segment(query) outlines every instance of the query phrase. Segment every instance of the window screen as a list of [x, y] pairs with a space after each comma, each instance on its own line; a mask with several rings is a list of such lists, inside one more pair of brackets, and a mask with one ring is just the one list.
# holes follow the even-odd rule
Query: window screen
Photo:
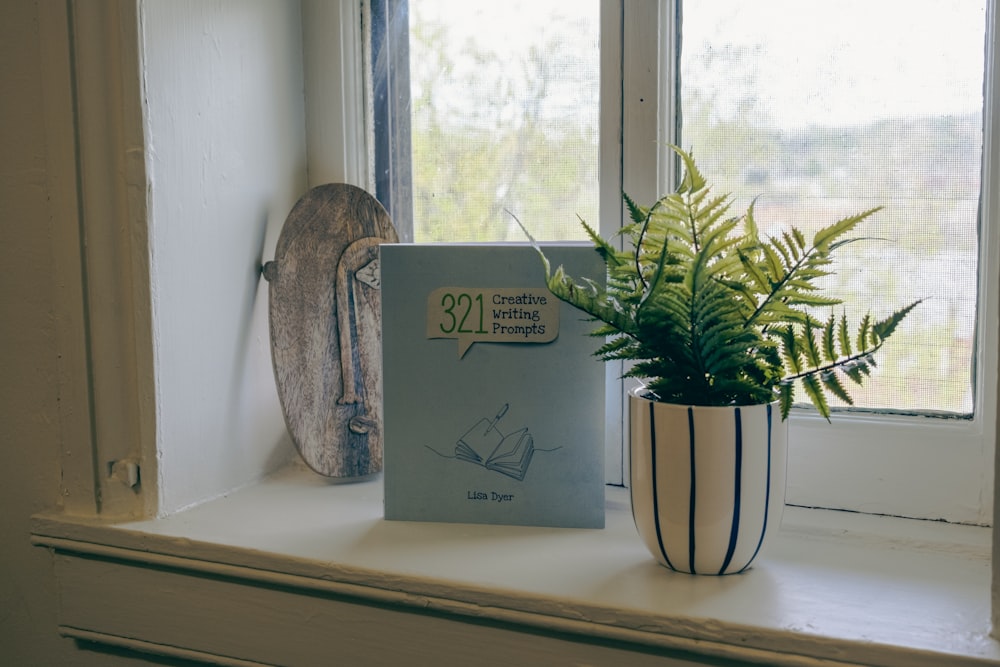
[[789, 222], [807, 231], [877, 205], [886, 207], [859, 229], [868, 240], [845, 247], [839, 255], [834, 293], [843, 298], [849, 317], [882, 316], [915, 299], [925, 299], [877, 358], [878, 368], [864, 388], [851, 391], [859, 407], [909, 412], [926, 411], [969, 415], [973, 407], [972, 373], [976, 313], [979, 207], [982, 152], [985, 6], [977, 1], [877, 0], [822, 3], [787, 0], [684, 2], [680, 22], [680, 145], [693, 151], [704, 173], [720, 192], [732, 192], [743, 209], [756, 196], [755, 217], [765, 233]]
[[541, 241], [585, 238], [577, 216], [598, 224], [599, 1], [513, 0], [502, 2], [471, 2], [467, 0], [409, 0], [409, 18], [413, 225], [415, 241], [525, 241], [524, 235], [505, 211], [515, 214]]

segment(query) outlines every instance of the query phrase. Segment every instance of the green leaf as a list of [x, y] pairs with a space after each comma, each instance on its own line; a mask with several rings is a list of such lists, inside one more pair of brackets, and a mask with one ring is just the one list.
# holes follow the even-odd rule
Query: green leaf
[[820, 351], [816, 341], [814, 327], [812, 319], [807, 319], [800, 340], [800, 346], [804, 351], [807, 362], [811, 367], [815, 368], [820, 366], [822, 362]]
[[594, 354], [597, 356], [603, 356], [611, 354], [615, 354], [627, 348], [635, 342], [628, 336], [617, 336], [610, 339], [597, 350]]
[[794, 402], [794, 383], [789, 381], [790, 382], [783, 382], [778, 385], [779, 393], [779, 398], [782, 420], [786, 419]]
[[[617, 330], [628, 333], [634, 333], [634, 325], [632, 320], [607, 292], [600, 290], [595, 291], [592, 285], [578, 285], [566, 274], [562, 266], [559, 266], [554, 273], [548, 276], [546, 282], [549, 289], [555, 296], [588, 314], [612, 326]], [[543, 257], [547, 274], [549, 270], [548, 260]]]
[[838, 331], [838, 341], [839, 339], [842, 354], [849, 356], [852, 354], [852, 347], [846, 314], [842, 314], [839, 324]]
[[581, 218], [580, 221], [588, 236], [595, 246], [595, 249], [602, 258], [609, 269], [613, 269], [619, 266], [621, 262], [618, 249], [613, 246], [602, 238], [597, 231], [592, 228], [588, 223]]
[[835, 371], [830, 370], [820, 374], [820, 378], [825, 388], [840, 399], [849, 405], [853, 405], [853, 400], [840, 382]]
[[871, 322], [870, 317], [867, 313], [863, 318], [859, 326], [856, 338], [856, 345], [859, 352], [869, 349], [869, 342], [871, 330]]
[[802, 258], [805, 248], [799, 245], [797, 237], [789, 231], [784, 231], [782, 234], [785, 244], [788, 248], [793, 257], [796, 262]]
[[784, 261], [784, 266], [793, 266], [797, 260], [794, 250], [787, 245], [787, 235], [786, 233], [784, 242], [779, 239], [772, 239], [771, 244], [781, 255]]
[[897, 310], [889, 316], [877, 322], [873, 326], [873, 331], [877, 336], [879, 341], [883, 341], [891, 336], [899, 324], [922, 300], [918, 300], [901, 309]]
[[826, 307], [838, 305], [842, 302], [838, 299], [832, 298], [816, 294], [811, 294], [807, 292], [787, 292], [782, 291], [782, 296], [787, 304], [792, 304], [816, 307]]
[[823, 333], [823, 345], [824, 355], [827, 361], [832, 362], [836, 361], [838, 357], [836, 346], [836, 321], [835, 317], [832, 313], [824, 326]]
[[801, 355], [794, 329], [791, 325], [779, 329], [778, 335], [782, 342], [782, 350], [786, 364], [791, 369], [793, 373], [800, 373], [802, 370]]
[[821, 386], [814, 374], [810, 374], [801, 377], [803, 388], [813, 404], [821, 415], [829, 421], [830, 414], [830, 410]]
[[805, 252], [806, 248], [806, 241], [804, 236], [802, 232], [796, 227], [792, 227], [791, 232], [800, 251]]
[[636, 223], [641, 224], [645, 221], [647, 215], [647, 211], [636, 204], [633, 199], [630, 198], [629, 195], [623, 192], [622, 196], [631, 220]]
[[815, 235], [813, 239], [813, 246], [822, 253], [827, 253], [830, 249], [830, 244], [843, 235], [855, 227], [862, 221], [883, 208], [881, 207], [876, 207], [863, 212], [840, 220], [830, 225], [819, 230]]
[[863, 385], [864, 379], [870, 375], [870, 370], [867, 364], [862, 361], [857, 361], [850, 364], [843, 366], [844, 373], [854, 382], [859, 385]]
[[754, 207], [756, 203], [756, 198], [753, 199], [748, 207], [743, 219], [744, 221], [744, 234], [750, 246], [759, 244], [759, 232], [754, 215]]
[[761, 269], [759, 264], [747, 257], [744, 273], [744, 279], [739, 281], [742, 284], [755, 295], [768, 295], [771, 291], [771, 286], [767, 276]]
[[784, 266], [779, 255], [770, 244], [762, 246], [764, 254], [769, 281], [773, 289], [778, 283], [784, 279], [785, 275]]
[[702, 190], [705, 186], [705, 180], [695, 163], [692, 155], [676, 146], [669, 145], [680, 157], [684, 164], [684, 174], [681, 184], [678, 189], [678, 193], [695, 192]]

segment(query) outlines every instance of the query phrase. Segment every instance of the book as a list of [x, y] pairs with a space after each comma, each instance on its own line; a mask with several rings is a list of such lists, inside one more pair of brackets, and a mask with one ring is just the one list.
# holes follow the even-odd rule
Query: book
[[[600, 528], [604, 522], [605, 366], [592, 356], [601, 341], [589, 335], [594, 323], [553, 296], [544, 285], [544, 268], [536, 251], [528, 244], [385, 244], [381, 250], [385, 518], [390, 519]], [[544, 249], [555, 265], [563, 264], [569, 272], [601, 281], [606, 268], [590, 246], [583, 244], [547, 244]]]

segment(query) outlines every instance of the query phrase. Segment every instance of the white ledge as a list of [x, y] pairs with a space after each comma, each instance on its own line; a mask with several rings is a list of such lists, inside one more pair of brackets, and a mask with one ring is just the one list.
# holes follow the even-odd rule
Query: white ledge
[[[667, 654], [672, 651], [774, 665], [859, 664], [887, 666], [1000, 665], [1000, 643], [989, 637], [990, 529], [787, 507], [782, 528], [766, 554], [747, 573], [726, 577], [699, 577], [673, 573], [657, 565], [641, 544], [632, 522], [625, 490], [608, 489], [607, 528], [591, 530], [384, 521], [381, 480], [336, 485], [298, 468], [201, 506], [166, 518], [114, 524], [53, 514], [35, 516], [32, 541], [68, 558], [104, 559], [164, 571], [198, 573], [253, 586], [277, 587], [312, 596], [325, 594], [360, 602], [428, 612], [587, 641], [606, 641], [629, 650]], [[114, 628], [101, 628], [101, 615], [64, 610], [63, 633], [87, 639], [116, 637]], [[82, 592], [83, 571], [69, 567], [57, 572], [62, 589]], [[152, 639], [134, 634], [119, 641], [142, 648]], [[178, 646], [160, 652], [186, 656], [198, 646]]]

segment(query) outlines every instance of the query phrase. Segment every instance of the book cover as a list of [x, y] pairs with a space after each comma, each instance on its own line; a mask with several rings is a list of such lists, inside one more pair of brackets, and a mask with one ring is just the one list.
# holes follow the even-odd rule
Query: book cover
[[[385, 512], [386, 519], [599, 528], [604, 526], [604, 366], [592, 355], [602, 341], [587, 334], [594, 328], [586, 316], [552, 296], [545, 287], [543, 266], [537, 252], [528, 245], [482, 244], [387, 244], [381, 246]], [[599, 278], [605, 274], [602, 260], [588, 244], [545, 245], [553, 266], [561, 264], [573, 275]]]

